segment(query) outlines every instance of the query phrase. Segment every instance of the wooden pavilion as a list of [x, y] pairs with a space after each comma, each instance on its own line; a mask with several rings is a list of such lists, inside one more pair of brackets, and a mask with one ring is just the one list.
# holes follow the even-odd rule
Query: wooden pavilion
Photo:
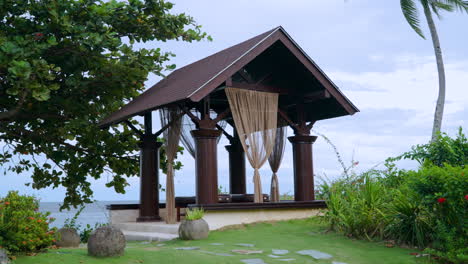
[[[195, 142], [196, 184], [196, 199], [194, 204], [188, 206], [203, 206], [205, 210], [259, 208], [315, 208], [324, 206], [324, 202], [314, 200], [314, 178], [312, 152], [312, 146], [316, 139], [310, 132], [316, 121], [353, 114], [359, 111], [351, 102], [289, 35], [282, 27], [278, 27], [243, 42], [176, 70], [132, 101], [102, 121], [100, 125], [103, 128], [122, 122], [126, 122], [134, 116], [144, 116], [144, 132], [135, 131], [141, 135], [141, 167], [140, 171], [141, 183], [141, 192], [138, 221], [156, 221], [160, 220], [158, 191], [159, 179], [158, 149], [162, 145], [155, 140], [172, 124], [168, 124], [153, 134], [151, 115], [152, 111], [171, 106], [179, 108], [182, 115], [188, 115], [197, 128], [191, 132]], [[245, 149], [242, 147], [225, 90], [231, 87], [246, 90], [277, 94], [277, 118], [283, 121], [276, 124], [288, 124], [294, 131], [294, 135], [288, 138], [293, 147], [294, 183], [294, 201], [267, 203], [227, 203], [219, 204], [218, 188], [217, 140], [223, 132], [230, 140], [230, 145], [225, 147], [229, 151], [230, 194], [246, 194]], [[231, 136], [218, 125], [223, 119], [232, 126], [234, 132]]]

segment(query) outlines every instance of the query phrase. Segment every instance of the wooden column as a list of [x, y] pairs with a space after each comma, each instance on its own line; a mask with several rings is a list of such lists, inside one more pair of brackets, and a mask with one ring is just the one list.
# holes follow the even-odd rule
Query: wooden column
[[316, 136], [304, 135], [295, 135], [297, 136], [287, 137], [292, 144], [293, 148], [294, 181], [294, 193], [295, 201], [309, 201], [315, 199], [314, 194], [313, 162], [312, 145], [317, 138]]
[[229, 154], [229, 168], [230, 190], [230, 194], [246, 194], [246, 168], [245, 153], [241, 143], [237, 134], [234, 129], [234, 135], [230, 141], [231, 145], [224, 146]]
[[191, 131], [191, 133], [195, 140], [196, 156], [195, 155], [196, 165], [196, 204], [213, 204], [218, 202], [218, 190], [217, 167], [217, 138], [223, 133], [219, 130], [213, 129], [200, 129]]
[[141, 184], [140, 189], [140, 197], [139, 216], [136, 220], [140, 222], [155, 221], [161, 220], [159, 213], [159, 149], [163, 143], [157, 142], [157, 137], [152, 134], [151, 117], [151, 113], [145, 114], [144, 122], [145, 128], [145, 133], [142, 137], [139, 145], [140, 149], [140, 180]]

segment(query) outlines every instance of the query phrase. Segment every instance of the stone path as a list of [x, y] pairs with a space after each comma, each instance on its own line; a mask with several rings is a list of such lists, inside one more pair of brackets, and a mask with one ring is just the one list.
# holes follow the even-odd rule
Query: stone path
[[289, 252], [288, 250], [276, 249], [272, 249], [272, 253], [276, 255], [284, 255], [289, 253]]
[[[290, 251], [285, 249], [271, 249], [272, 254], [268, 254], [267, 256], [278, 261], [287, 262], [293, 262], [297, 260], [295, 258], [291, 258]], [[334, 257], [327, 253], [316, 250], [310, 249], [306, 249], [298, 251], [294, 253], [305, 256], [309, 256], [316, 260], [324, 260], [331, 259]], [[200, 250], [200, 247], [179, 247], [175, 250], [199, 250], [199, 252], [217, 256], [230, 257], [234, 256], [233, 254], [208, 251], [204, 250]], [[257, 254], [261, 254], [265, 251], [262, 250], [244, 249], [235, 249], [230, 252], [245, 255]], [[253, 258], [251, 259], [242, 259], [241, 262], [245, 264], [267, 264], [263, 259], [259, 258]], [[256, 246], [253, 244], [239, 243], [235, 246], [249, 247], [251, 248]], [[212, 243], [209, 245], [216, 246], [221, 246], [225, 244], [221, 243]], [[332, 261], [331, 264], [348, 264], [343, 262]], [[165, 244], [159, 244], [156, 246], [162, 246]]]
[[295, 253], [302, 255], [307, 255], [313, 257], [313, 258], [318, 260], [319, 259], [331, 259], [332, 257], [332, 255], [318, 251], [314, 250], [300, 250], [302, 251], [298, 251]]
[[267, 264], [261, 259], [245, 259], [241, 260], [243, 263], [248, 264]]
[[198, 251], [200, 252], [212, 255], [221, 256], [234, 256], [234, 255], [226, 253], [220, 253], [208, 251], [202, 250]]
[[234, 244], [237, 246], [249, 247], [253, 247], [256, 245], [252, 244], [240, 243], [238, 244]]
[[179, 247], [174, 249], [178, 250], [198, 250], [201, 248], [199, 247]]
[[264, 252], [260, 250], [232, 250], [232, 252], [240, 254], [248, 255], [253, 254], [261, 254]]

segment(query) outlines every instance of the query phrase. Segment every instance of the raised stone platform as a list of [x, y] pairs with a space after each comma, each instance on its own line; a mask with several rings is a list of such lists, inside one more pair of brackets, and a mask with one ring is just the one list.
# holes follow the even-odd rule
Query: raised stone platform
[[121, 229], [125, 236], [127, 241], [166, 241], [178, 238], [178, 232], [179, 224], [167, 224], [164, 222], [123, 222], [119, 223], [113, 223], [113, 225]]

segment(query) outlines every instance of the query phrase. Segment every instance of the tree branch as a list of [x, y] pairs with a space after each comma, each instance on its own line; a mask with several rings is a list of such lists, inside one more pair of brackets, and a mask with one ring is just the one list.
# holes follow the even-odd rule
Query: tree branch
[[19, 113], [25, 101], [28, 94], [28, 92], [23, 90], [23, 93], [22, 93], [17, 105], [16, 106], [16, 107], [11, 110], [4, 112], [0, 112], [0, 121], [8, 119], [10, 119], [15, 116]]

